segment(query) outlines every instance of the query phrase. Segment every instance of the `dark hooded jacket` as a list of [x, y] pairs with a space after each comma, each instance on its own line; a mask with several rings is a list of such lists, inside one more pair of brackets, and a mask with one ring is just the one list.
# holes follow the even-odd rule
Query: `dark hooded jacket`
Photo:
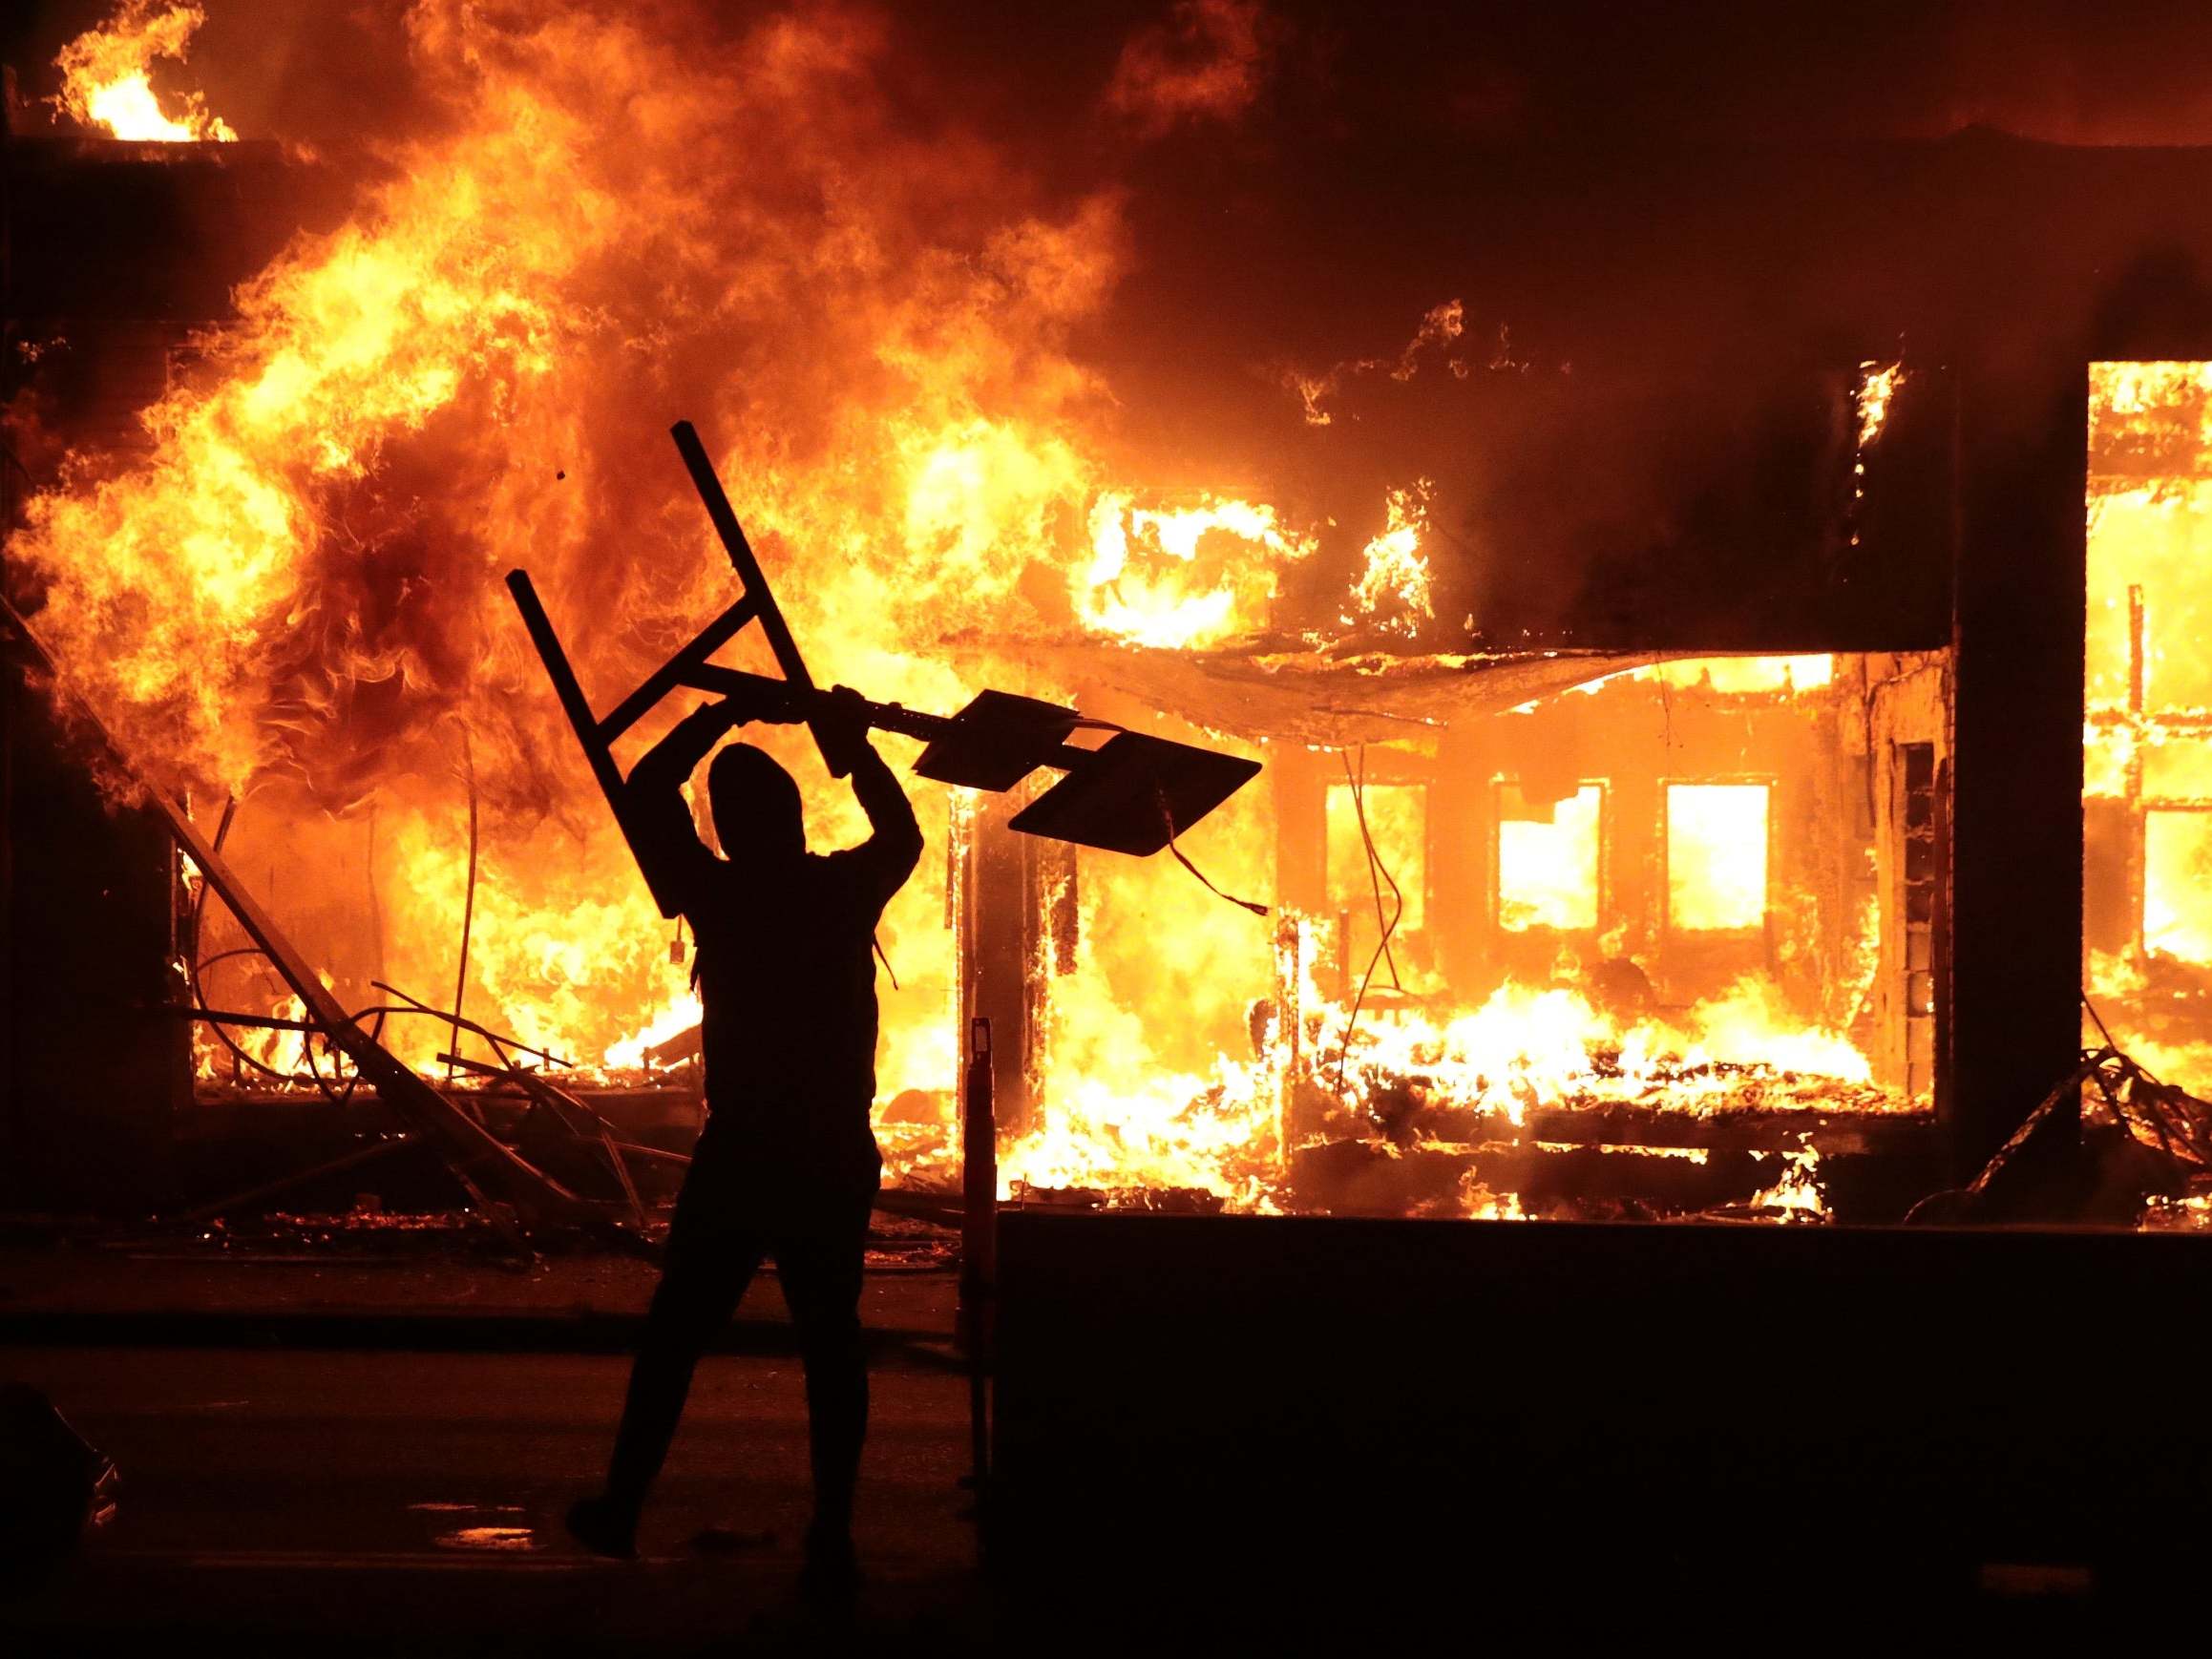
[[717, 856], [701, 842], [679, 787], [727, 723], [705, 708], [670, 734], [633, 772], [628, 788], [632, 833], [695, 932], [711, 1140], [732, 1166], [727, 1177], [730, 1206], [750, 1215], [805, 1216], [875, 1186], [881, 1165], [871, 1128], [877, 1023], [873, 942], [880, 912], [917, 864], [923, 842], [911, 808], [889, 767], [863, 743], [856, 745], [852, 782], [874, 830], [863, 845], [822, 856], [807, 852], [796, 788], [771, 758], [743, 746], [723, 751], [711, 771], [714, 816], [728, 857]]

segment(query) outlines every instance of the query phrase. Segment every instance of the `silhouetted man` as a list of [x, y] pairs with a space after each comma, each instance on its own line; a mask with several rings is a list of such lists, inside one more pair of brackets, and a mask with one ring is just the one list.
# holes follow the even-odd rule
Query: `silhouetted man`
[[869, 1403], [858, 1312], [865, 1239], [881, 1164], [870, 1124], [877, 1023], [872, 945], [878, 915], [916, 865], [923, 840], [898, 782], [869, 744], [861, 699], [840, 687], [817, 724], [830, 756], [846, 766], [874, 831], [863, 846], [823, 856], [808, 853], [798, 788], [769, 755], [742, 743], [722, 749], [709, 768], [709, 800], [721, 858], [701, 844], [680, 788], [725, 732], [751, 718], [770, 718], [768, 704], [727, 701], [694, 710], [640, 762], [627, 784], [631, 836], [661, 891], [676, 895], [697, 941], [708, 1115], [673, 1216], [664, 1269], [632, 1373], [604, 1493], [576, 1504], [568, 1522], [578, 1538], [600, 1553], [633, 1556], [638, 1517], [675, 1431], [698, 1357], [733, 1311], [763, 1258], [772, 1255], [803, 1352], [816, 1510], [806, 1539], [810, 1589], [835, 1593], [854, 1582], [851, 1511]]

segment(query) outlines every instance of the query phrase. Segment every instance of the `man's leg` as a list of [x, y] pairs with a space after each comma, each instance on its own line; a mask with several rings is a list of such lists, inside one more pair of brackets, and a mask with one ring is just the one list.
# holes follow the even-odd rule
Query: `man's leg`
[[866, 1226], [865, 1211], [851, 1232], [780, 1242], [774, 1247], [783, 1291], [794, 1321], [804, 1361], [815, 1500], [815, 1519], [808, 1536], [811, 1556], [850, 1559], [853, 1500], [869, 1409], [869, 1389], [859, 1313]]
[[653, 1297], [631, 1374], [608, 1474], [606, 1493], [618, 1510], [635, 1520], [662, 1465], [681, 1417], [698, 1358], [733, 1312], [761, 1259], [762, 1250], [736, 1240], [672, 1238], [663, 1273]]
[[734, 1311], [764, 1252], [758, 1243], [727, 1230], [730, 1158], [710, 1123], [699, 1141], [672, 1222], [663, 1269], [633, 1365], [603, 1495], [579, 1502], [568, 1514], [569, 1530], [595, 1551], [617, 1556], [632, 1555], [638, 1519], [677, 1428], [698, 1357]]
[[667, 1236], [662, 1270], [632, 1368], [603, 1498], [597, 1501], [620, 1539], [627, 1541], [664, 1458], [682, 1413], [698, 1358], [734, 1311], [762, 1257], [761, 1246], [730, 1229], [732, 1182], [743, 1162], [730, 1147], [724, 1124], [710, 1116], [696, 1143]]

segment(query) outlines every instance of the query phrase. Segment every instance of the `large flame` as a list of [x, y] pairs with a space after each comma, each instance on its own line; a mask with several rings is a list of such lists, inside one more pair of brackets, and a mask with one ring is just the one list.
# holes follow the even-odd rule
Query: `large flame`
[[[1053, 220], [998, 212], [1014, 180], [986, 154], [901, 142], [874, 83], [881, 26], [834, 10], [773, 18], [730, 41], [546, 5], [501, 10], [422, 0], [408, 29], [440, 130], [410, 143], [340, 229], [296, 247], [240, 294], [240, 320], [207, 339], [207, 368], [147, 410], [144, 458], [73, 457], [64, 486], [33, 498], [12, 551], [44, 590], [40, 626], [78, 690], [161, 788], [242, 797], [239, 856], [319, 959], [365, 1004], [372, 976], [446, 1001], [469, 893], [468, 788], [484, 809], [466, 995], [478, 1018], [591, 1060], [680, 1003], [687, 978], [574, 753], [497, 579], [510, 565], [529, 566], [603, 707], [730, 597], [730, 577], [662, 434], [672, 413], [692, 413], [708, 434], [816, 675], [922, 706], [956, 707], [975, 688], [943, 664], [946, 634], [1039, 627], [1022, 582], [1033, 565], [1074, 572], [1105, 463], [1071, 435], [1102, 428], [1099, 389], [1059, 342], [1105, 295], [1120, 258], [1118, 211], [1102, 199]], [[937, 864], [894, 906], [882, 934], [905, 990], [888, 995], [886, 1088], [950, 1083], [953, 968]], [[818, 844], [852, 837], [859, 816], [800, 742], [773, 735], [808, 788]], [[395, 1026], [402, 1049], [426, 1061], [441, 1034]], [[944, 799], [921, 792], [926, 830], [942, 844]], [[992, 680], [1021, 687], [1027, 667], [1008, 660]]]
[[[245, 288], [197, 371], [146, 411], [143, 452], [75, 456], [12, 542], [65, 674], [156, 788], [242, 802], [231, 857], [354, 1007], [388, 1001], [372, 979], [448, 1004], [467, 927], [466, 1011], [531, 1044], [588, 1062], [628, 1065], [695, 1018], [685, 942], [657, 915], [582, 766], [498, 580], [527, 565], [602, 709], [733, 597], [728, 569], [661, 433], [677, 413], [701, 424], [816, 676], [921, 707], [956, 708], [982, 683], [1066, 700], [1027, 645], [1073, 625], [1116, 644], [1214, 646], [1264, 627], [1285, 569], [1316, 555], [1317, 533], [1244, 492], [1161, 494], [1127, 466], [1115, 404], [1067, 343], [1108, 295], [1124, 262], [1122, 204], [1105, 195], [1046, 214], [1018, 166], [958, 134], [914, 143], [879, 74], [886, 25], [828, 7], [731, 32], [712, 14], [417, 0], [407, 24], [435, 130], [395, 143], [389, 170], [335, 232], [301, 242]], [[1008, 1184], [1200, 1186], [1246, 1208], [1279, 1203], [1298, 1099], [1358, 1118], [1387, 1085], [1518, 1124], [1534, 1102], [1654, 1102], [1726, 1110], [1751, 1070], [1768, 1105], [1866, 1084], [1865, 1058], [1757, 976], [1670, 1016], [1610, 1013], [1570, 984], [1511, 982], [1466, 1008], [1432, 1001], [1434, 971], [1392, 959], [1364, 1006], [1349, 988], [1390, 926], [1419, 921], [1421, 821], [1379, 783], [1364, 824], [1397, 894], [1358, 863], [1328, 877], [1354, 926], [1342, 983], [1319, 983], [1326, 917], [1275, 925], [1206, 898], [1168, 861], [1085, 860], [1076, 949], [1041, 1015], [1047, 1058], [1034, 1128], [1005, 1152]], [[886, 914], [880, 1091], [946, 1113], [957, 1065], [958, 967], [945, 860], [932, 856]], [[1678, 876], [1682, 926], [1749, 930], [1764, 911], [1763, 816], [1738, 803]], [[1512, 842], [1512, 915], [1527, 927], [1573, 926], [1593, 828], [1574, 793]], [[1413, 630], [1431, 614], [1424, 486], [1397, 494], [1357, 581], [1358, 624]], [[1273, 899], [1276, 830], [1267, 791], [1249, 790], [1192, 830], [1183, 849], [1235, 891]], [[856, 838], [862, 819], [795, 731], [762, 737], [800, 776], [816, 846]], [[1825, 659], [1695, 671], [1780, 695], [1823, 682]], [[203, 949], [217, 1005], [284, 1004], [244, 961]], [[431, 1067], [453, 1035], [436, 1019], [400, 1018], [390, 1037], [410, 1061]], [[1457, 304], [1432, 311], [1398, 368], [1459, 338]], [[916, 786], [928, 843], [945, 848], [961, 808]], [[282, 1033], [253, 1050], [280, 1071], [300, 1061]]]
[[64, 47], [56, 62], [65, 78], [55, 105], [70, 117], [130, 140], [172, 142], [235, 141], [238, 136], [224, 120], [209, 113], [199, 91], [184, 94], [179, 115], [166, 114], [151, 81], [152, 66], [159, 59], [184, 60], [191, 36], [205, 23], [205, 11], [197, 4], [159, 5], [158, 0], [126, 0], [108, 24], [78, 36]]

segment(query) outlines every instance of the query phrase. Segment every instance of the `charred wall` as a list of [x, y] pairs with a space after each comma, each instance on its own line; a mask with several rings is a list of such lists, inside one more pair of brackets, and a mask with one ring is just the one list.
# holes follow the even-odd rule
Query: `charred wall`
[[0, 1205], [38, 1212], [147, 1208], [166, 1192], [174, 1113], [189, 1100], [189, 1026], [164, 1009], [176, 995], [176, 850], [164, 825], [152, 812], [113, 809], [93, 784], [83, 761], [83, 736], [61, 728], [12, 650], [0, 671], [5, 820], [0, 835], [0, 910], [5, 915], [0, 1018], [6, 1020], [0, 1063]]
[[[172, 1191], [177, 1111], [189, 1102], [190, 1025], [175, 1016], [179, 890], [175, 843], [156, 814], [113, 804], [95, 781], [95, 769], [115, 776], [93, 733], [59, 714], [26, 653], [11, 640], [0, 656], [0, 1204], [24, 1211], [143, 1210]], [[68, 451], [126, 454], [144, 443], [136, 416], [194, 363], [196, 332], [231, 312], [233, 291], [300, 229], [313, 179], [268, 145], [169, 146], [11, 137], [0, 133], [0, 405], [7, 416], [0, 464], [0, 526], [14, 529], [28, 493], [54, 478]], [[29, 610], [38, 602], [9, 572], [9, 598]]]

